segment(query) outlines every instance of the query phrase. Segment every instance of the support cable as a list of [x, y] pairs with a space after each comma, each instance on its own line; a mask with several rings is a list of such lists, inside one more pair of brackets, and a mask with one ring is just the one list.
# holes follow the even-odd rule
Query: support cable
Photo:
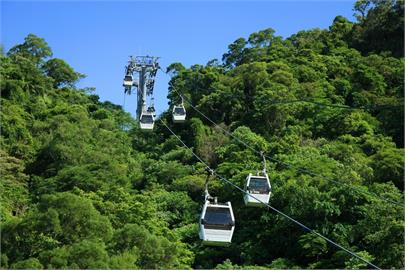
[[[353, 185], [335, 180], [329, 177], [324, 176], [313, 172], [307, 169], [296, 166], [266, 155], [264, 156], [273, 161], [284, 166], [295, 169], [295, 170], [312, 176], [316, 176], [339, 185], [342, 185], [357, 191], [358, 192], [370, 195], [374, 197], [384, 201], [388, 203], [393, 204], [402, 208], [405, 208], [405, 207], [402, 203], [382, 197], [372, 192], [363, 190]], [[173, 90], [184, 100], [197, 112], [202, 116], [208, 121], [239, 142], [256, 153], [262, 156], [262, 152], [252, 147], [245, 142], [241, 139], [237, 137], [216, 123], [194, 106], [191, 101], [187, 98], [172, 85], [174, 84], [170, 84]]]
[[376, 269], [382, 270], [382, 269], [369, 261], [358, 255], [352, 251], [342, 246], [305, 225], [267, 203], [264, 202], [258, 199], [253, 195], [247, 192], [229, 180], [224, 177], [220, 175], [215, 171], [209, 167], [209, 165], [196, 154], [195, 154], [193, 150], [184, 143], [179, 136], [174, 133], [166, 124], [162, 119], [159, 119], [162, 123], [183, 145], [185, 147], [190, 150], [194, 157], [196, 157], [201, 163], [205, 165], [205, 167], [217, 177], [221, 180], [225, 182], [243, 193], [258, 201], [264, 205], [268, 208], [272, 210], [301, 227], [310, 232], [322, 238], [334, 246], [344, 251], [354, 257], [371, 266]]

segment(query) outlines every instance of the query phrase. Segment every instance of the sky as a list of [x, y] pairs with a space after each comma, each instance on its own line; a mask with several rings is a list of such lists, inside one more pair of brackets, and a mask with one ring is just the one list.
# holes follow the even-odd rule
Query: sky
[[[53, 51], [53, 57], [63, 59], [77, 71], [88, 76], [78, 83], [77, 87], [95, 87], [101, 101], [108, 100], [119, 105], [124, 105], [124, 97], [122, 83], [125, 67], [130, 55], [148, 55], [160, 57], [160, 66], [164, 69], [173, 62], [181, 62], [186, 68], [194, 64], [204, 65], [210, 60], [216, 58], [220, 60], [230, 44], [240, 37], [248, 38], [250, 34], [271, 27], [276, 31], [276, 35], [286, 38], [299, 31], [316, 28], [327, 29], [338, 14], [354, 21], [353, 10], [354, 1], [345, 0], [335, 1], [328, 0], [307, 1], [303, 0], [271, 1], [224, 0], [220, 1], [168, 1], [80, 1], [76, 0], [66, 1], [1, 1], [0, 3], [1, 17], [1, 41], [6, 52], [15, 45], [23, 43], [26, 36], [31, 33], [45, 39]], [[164, 72], [158, 72], [155, 85], [155, 106], [158, 114], [168, 109], [167, 94], [167, 84], [170, 79]], [[136, 104], [136, 96], [126, 96], [124, 109], [135, 116]]]

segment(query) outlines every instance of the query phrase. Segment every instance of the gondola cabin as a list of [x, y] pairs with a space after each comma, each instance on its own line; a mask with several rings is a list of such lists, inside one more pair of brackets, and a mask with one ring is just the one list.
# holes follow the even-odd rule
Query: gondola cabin
[[133, 79], [131, 75], [126, 75], [124, 78], [123, 85], [125, 88], [129, 88], [132, 87], [133, 83]]
[[[269, 179], [267, 174], [260, 176], [249, 174], [246, 180], [245, 191], [249, 194], [245, 194], [244, 197], [245, 204], [248, 206], [266, 206], [262, 203], [269, 203], [271, 192], [271, 187]], [[251, 194], [252, 196], [247, 195]]]
[[174, 124], [175, 123], [183, 123], [185, 121], [186, 117], [186, 111], [183, 105], [176, 105], [178, 106], [174, 106], [172, 114]]
[[143, 111], [145, 112], [142, 112], [139, 120], [140, 124], [140, 126], [141, 130], [146, 131], [152, 131], [154, 126], [154, 117], [153, 112]]
[[230, 202], [224, 203], [213, 203], [207, 200], [206, 200], [203, 208], [199, 224], [199, 235], [205, 245], [218, 246], [226, 246], [230, 245], [235, 227], [235, 221], [233, 213], [231, 204]]

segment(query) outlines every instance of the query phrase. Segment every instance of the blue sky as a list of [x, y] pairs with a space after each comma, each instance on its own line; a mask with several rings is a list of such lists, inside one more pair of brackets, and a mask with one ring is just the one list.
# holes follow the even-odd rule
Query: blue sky
[[[342, 15], [353, 21], [353, 1], [187, 1], [67, 1], [63, 2], [39, 1], [1, 1], [1, 41], [6, 51], [15, 45], [23, 42], [24, 37], [31, 33], [35, 34], [45, 39], [53, 50], [53, 57], [65, 59], [76, 71], [86, 74], [87, 78], [80, 81], [79, 87], [96, 87], [96, 92], [103, 101], [107, 100], [123, 106], [123, 93], [122, 82], [125, 67], [130, 55], [143, 55], [147, 54], [161, 57], [160, 65], [164, 68], [174, 62], [180, 62], [187, 67], [194, 64], [205, 64], [211, 59], [221, 59], [223, 53], [227, 52], [227, 46], [240, 37], [248, 38], [249, 34], [271, 27], [276, 30], [276, 34], [285, 38], [301, 30], [329, 27], [336, 15]], [[167, 109], [167, 84], [170, 77], [159, 71], [155, 87], [155, 106], [159, 113]], [[126, 97], [125, 109], [135, 116], [136, 96]]]

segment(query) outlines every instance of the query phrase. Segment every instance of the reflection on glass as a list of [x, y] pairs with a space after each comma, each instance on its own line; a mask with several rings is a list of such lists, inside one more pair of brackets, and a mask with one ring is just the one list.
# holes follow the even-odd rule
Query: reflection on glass
[[153, 123], [153, 119], [152, 115], [142, 115], [140, 121], [142, 123], [150, 124]]
[[232, 223], [232, 218], [230, 210], [227, 208], [211, 207], [206, 208], [206, 213], [204, 219], [205, 220], [205, 224], [212, 225], [227, 225]]
[[174, 112], [174, 114], [179, 115], [183, 115], [184, 113], [184, 109], [181, 107], [175, 107]]
[[263, 193], [267, 193], [269, 191], [269, 187], [266, 178], [262, 178], [252, 177], [250, 180], [249, 186], [249, 190], [255, 192]]

